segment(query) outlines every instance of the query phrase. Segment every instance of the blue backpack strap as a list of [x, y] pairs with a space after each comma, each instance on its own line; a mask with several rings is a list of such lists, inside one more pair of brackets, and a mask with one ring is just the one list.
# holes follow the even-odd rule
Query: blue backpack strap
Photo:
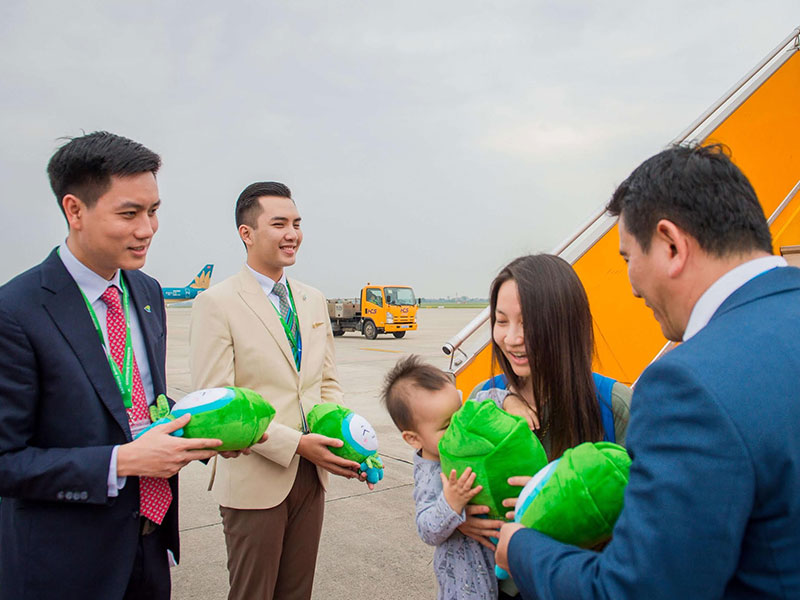
[[481, 389], [481, 391], [485, 391], [493, 388], [502, 389], [507, 389], [507, 379], [505, 375], [501, 373], [487, 380]]
[[615, 380], [593, 372], [593, 377], [596, 389], [596, 393], [600, 408], [603, 425], [605, 432], [604, 441], [615, 442], [616, 438], [615, 436], [614, 419], [612, 408], [612, 390]]

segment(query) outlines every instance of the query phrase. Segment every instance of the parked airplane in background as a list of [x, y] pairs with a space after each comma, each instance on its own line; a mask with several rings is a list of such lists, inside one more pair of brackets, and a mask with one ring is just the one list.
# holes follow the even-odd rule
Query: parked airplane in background
[[164, 299], [168, 301], [178, 301], [194, 299], [199, 293], [209, 288], [213, 268], [214, 264], [206, 264], [203, 268], [187, 286], [183, 287], [166, 287], [162, 289]]

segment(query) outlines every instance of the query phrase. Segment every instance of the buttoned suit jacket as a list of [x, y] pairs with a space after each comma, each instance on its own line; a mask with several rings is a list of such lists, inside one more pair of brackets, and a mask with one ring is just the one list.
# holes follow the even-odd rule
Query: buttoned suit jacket
[[[0, 498], [0, 600], [55, 598], [65, 599], [122, 598], [133, 568], [139, 537], [139, 478], [129, 476], [117, 497], [109, 498], [106, 490], [112, 447], [132, 441], [126, 411], [98, 335], [77, 285], [54, 250], [44, 262], [0, 287]], [[122, 271], [146, 346], [155, 394], [165, 393], [165, 315], [159, 283], [139, 271]], [[161, 527], [155, 532], [178, 559], [177, 476], [169, 479], [174, 499]]]
[[[199, 295], [194, 302], [190, 332], [192, 385], [193, 389], [221, 386], [240, 386], [258, 391], [276, 410], [276, 416], [268, 430], [269, 440], [253, 447], [253, 453], [232, 459], [215, 459], [212, 492], [220, 506], [238, 509], [262, 509], [276, 507], [286, 498], [294, 482], [299, 461], [296, 451], [302, 432], [302, 417], [318, 402], [341, 402], [342, 391], [337, 378], [332, 331], [325, 298], [321, 292], [293, 279], [288, 279], [295, 303], [302, 344], [301, 368], [297, 370], [290, 345], [276, 309], [250, 270], [245, 265], [240, 272]], [[322, 487], [327, 484], [327, 471], [317, 468]]]
[[622, 513], [614, 529], [612, 541], [601, 554], [569, 547], [529, 529], [514, 533], [509, 548], [511, 572], [525, 598], [702, 599], [800, 598], [800, 268], [785, 267], [769, 270], [737, 289], [719, 308], [705, 328], [647, 368], [637, 384], [632, 401], [627, 446], [633, 460]]

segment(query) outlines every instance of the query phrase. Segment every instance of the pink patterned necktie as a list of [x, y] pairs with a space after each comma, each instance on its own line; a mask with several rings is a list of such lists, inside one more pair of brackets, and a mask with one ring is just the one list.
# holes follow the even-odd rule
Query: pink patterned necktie
[[[101, 299], [107, 306], [107, 335], [111, 355], [118, 367], [122, 372], [125, 351], [126, 323], [117, 288], [111, 284], [102, 295]], [[167, 478], [139, 477], [140, 487], [140, 513], [157, 524], [161, 524], [172, 500], [172, 495]], [[150, 418], [147, 402], [136, 359], [134, 354], [133, 361], [133, 373], [132, 408], [127, 409], [129, 424]]]

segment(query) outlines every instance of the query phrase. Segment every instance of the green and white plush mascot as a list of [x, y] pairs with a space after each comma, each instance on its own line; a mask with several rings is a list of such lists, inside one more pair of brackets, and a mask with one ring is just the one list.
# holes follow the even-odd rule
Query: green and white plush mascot
[[365, 472], [367, 481], [374, 484], [383, 478], [384, 466], [381, 459], [377, 454], [378, 444], [377, 436], [372, 426], [366, 419], [347, 408], [333, 403], [321, 403], [314, 406], [308, 414], [307, 419], [310, 432], [341, 440], [345, 443], [341, 448], [329, 447], [332, 453], [343, 458], [360, 463], [361, 472]]
[[[561, 542], [585, 548], [591, 548], [608, 540], [623, 506], [623, 496], [628, 481], [631, 459], [623, 447], [609, 442], [587, 443], [566, 450], [563, 455], [543, 468], [528, 482], [519, 495], [515, 509], [515, 521], [529, 528], [535, 529]], [[499, 579], [506, 579], [509, 573], [496, 566], [496, 573]]]
[[192, 414], [191, 420], [186, 426], [172, 433], [173, 436], [191, 438], [210, 438], [223, 440], [223, 444], [213, 449], [220, 451], [230, 451], [241, 450], [253, 445], [260, 440], [275, 415], [275, 410], [260, 394], [247, 388], [224, 387], [198, 390], [186, 395], [169, 409], [167, 398], [161, 394], [154, 405], [150, 407], [152, 425], [138, 434], [137, 438], [154, 426], [174, 420], [186, 414]]

